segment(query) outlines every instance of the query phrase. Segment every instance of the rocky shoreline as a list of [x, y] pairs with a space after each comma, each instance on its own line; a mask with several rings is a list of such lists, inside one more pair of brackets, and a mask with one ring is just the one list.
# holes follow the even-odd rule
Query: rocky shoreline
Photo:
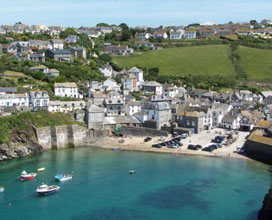
[[0, 147], [0, 161], [11, 160], [15, 158], [21, 158], [23, 157], [41, 153], [43, 152], [43, 147], [40, 145], [32, 141], [31, 141], [26, 144], [11, 143], [10, 145], [5, 144], [1, 144]]

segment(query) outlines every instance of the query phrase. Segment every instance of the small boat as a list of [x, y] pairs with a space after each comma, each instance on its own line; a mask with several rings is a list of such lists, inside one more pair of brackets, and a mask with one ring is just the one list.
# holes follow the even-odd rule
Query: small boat
[[3, 193], [4, 191], [4, 187], [0, 186], [0, 193]]
[[60, 187], [58, 186], [53, 185], [49, 186], [43, 183], [43, 184], [38, 187], [36, 191], [38, 194], [39, 195], [47, 195], [55, 193], [58, 191], [59, 191]]
[[31, 180], [35, 178], [37, 175], [37, 173], [29, 173], [29, 175], [26, 171], [22, 171], [21, 176], [20, 177], [21, 181], [27, 180]]
[[119, 147], [113, 147], [112, 150], [115, 151], [120, 151], [122, 149]]
[[41, 172], [45, 171], [45, 170], [44, 166], [43, 168], [40, 168], [36, 171]]
[[72, 174], [57, 174], [55, 177], [56, 180], [60, 182], [62, 182], [67, 181], [72, 179]]
[[136, 171], [135, 170], [131, 170], [130, 169], [129, 174], [136, 174]]

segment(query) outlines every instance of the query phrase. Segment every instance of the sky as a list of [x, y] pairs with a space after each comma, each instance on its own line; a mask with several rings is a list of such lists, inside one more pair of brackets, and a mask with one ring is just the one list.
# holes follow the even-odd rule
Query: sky
[[199, 23], [203, 24], [214, 23], [226, 23], [230, 21], [237, 22], [247, 22], [252, 19], [260, 21], [265, 18], [272, 19], [272, 0], [0, 0], [0, 24], [13, 24], [18, 21], [30, 25], [34, 24], [59, 25], [66, 27], [92, 26], [98, 23], [103, 22], [111, 24], [119, 24], [124, 22], [131, 26], [151, 26], [155, 27], [161, 25], [165, 26], [174, 25], [186, 25], [192, 23]]

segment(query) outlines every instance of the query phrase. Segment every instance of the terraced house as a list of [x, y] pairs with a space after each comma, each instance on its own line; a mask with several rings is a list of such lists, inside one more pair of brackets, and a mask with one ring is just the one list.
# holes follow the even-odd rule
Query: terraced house
[[82, 94], [81, 96], [78, 92], [78, 88], [76, 83], [72, 82], [67, 82], [65, 83], [54, 83], [54, 90], [55, 96], [65, 97], [78, 98], [82, 98]]

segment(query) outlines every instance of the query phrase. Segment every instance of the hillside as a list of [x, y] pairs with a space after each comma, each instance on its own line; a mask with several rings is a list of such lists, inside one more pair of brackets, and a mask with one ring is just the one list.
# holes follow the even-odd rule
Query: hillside
[[144, 68], [159, 67], [160, 73], [165, 75], [190, 74], [204, 74], [215, 75], [219, 74], [226, 75], [234, 75], [234, 69], [231, 62], [229, 58], [230, 48], [226, 45], [209, 45], [205, 46], [199, 46], [185, 47], [164, 49], [159, 51], [151, 51], [141, 55], [137, 55], [130, 57], [117, 57], [113, 60], [119, 65], [123, 67], [127, 67], [138, 66]]
[[272, 50], [268, 50], [252, 48], [241, 46], [238, 49], [238, 54], [240, 55], [241, 59], [241, 66], [247, 74], [250, 81], [263, 81], [265, 82], [268, 81], [272, 81]]
[[[143, 68], [159, 67], [161, 75], [178, 75], [182, 74], [187, 75], [189, 74], [194, 75], [211, 75], [232, 76], [236, 75], [233, 64], [230, 59], [230, 49], [229, 45], [208, 45], [206, 46], [197, 46], [174, 48], [164, 49], [160, 51], [151, 51], [144, 54], [131, 56], [132, 57], [115, 57], [113, 61], [122, 67], [130, 68], [128, 67], [137, 66]], [[272, 81], [272, 50], [258, 49], [242, 46], [238, 46], [237, 52], [240, 56], [240, 60], [239, 64], [247, 75], [250, 81]]]

